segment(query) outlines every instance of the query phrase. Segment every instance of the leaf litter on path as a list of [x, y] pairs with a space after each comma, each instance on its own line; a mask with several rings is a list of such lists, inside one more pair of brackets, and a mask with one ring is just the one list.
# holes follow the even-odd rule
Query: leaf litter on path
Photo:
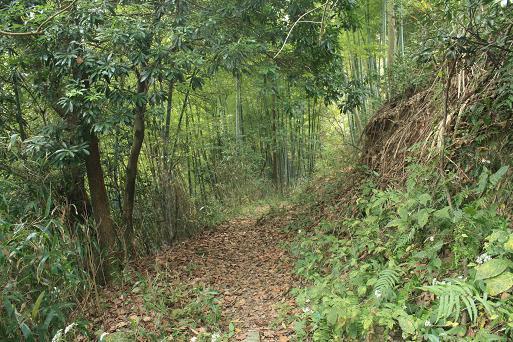
[[[293, 274], [293, 260], [284, 247], [291, 237], [281, 229], [284, 224], [275, 220], [257, 221], [251, 218], [239, 218], [221, 225], [213, 230], [203, 232], [188, 240], [177, 244], [153, 257], [140, 260], [133, 266], [147, 278], [135, 283], [128, 282], [123, 286], [107, 288], [101, 295], [104, 309], [90, 314], [95, 329], [111, 333], [132, 327], [134, 322], [148, 330], [162, 333], [171, 318], [159, 313], [158, 304], [151, 310], [148, 306], [148, 285], [155, 298], [150, 298], [150, 302], [158, 302], [164, 306], [179, 307], [171, 298], [167, 301], [166, 296], [173, 297], [178, 284], [192, 287], [204, 284], [205, 288], [213, 290], [221, 311], [220, 327], [224, 332], [228, 332], [228, 327], [232, 322], [235, 333], [234, 340], [244, 340], [248, 331], [259, 331], [261, 341], [288, 341], [293, 328], [281, 322], [277, 308], [281, 305], [293, 311], [295, 304], [289, 293], [296, 283]], [[200, 331], [208, 331], [211, 327], [205, 326], [199, 327], [187, 326], [187, 320], [182, 320], [184, 334], [196, 335]], [[141, 291], [140, 282], [145, 282], [146, 289]]]

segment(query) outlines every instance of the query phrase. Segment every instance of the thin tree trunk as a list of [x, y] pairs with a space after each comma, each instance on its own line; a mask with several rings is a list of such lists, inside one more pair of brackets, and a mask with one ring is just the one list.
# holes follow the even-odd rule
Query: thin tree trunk
[[166, 114], [163, 141], [163, 145], [164, 143], [163, 149], [164, 165], [167, 167], [169, 164], [168, 157], [169, 159], [169, 147], [170, 131], [170, 127], [172, 108], [172, 100], [174, 88], [174, 83], [171, 81], [169, 84], [168, 94], [167, 101]]
[[236, 77], [236, 111], [235, 115], [236, 127], [236, 140], [239, 147], [242, 143], [243, 130], [242, 115], [242, 106], [241, 83], [241, 76], [240, 72], [237, 72]]
[[394, 0], [387, 0], [387, 32], [388, 38], [387, 61], [387, 68], [389, 88], [388, 92], [390, 97], [392, 94], [392, 69], [394, 61], [396, 41], [395, 15], [394, 4]]
[[271, 156], [272, 160], [272, 176], [275, 186], [279, 189], [281, 189], [281, 185], [279, 179], [279, 172], [277, 148], [278, 148], [277, 143], [277, 124], [276, 101], [276, 95], [273, 90], [271, 97], [271, 108], [272, 120], [271, 124], [272, 124], [271, 130], [272, 138], [272, 152]]
[[163, 190], [162, 196], [163, 196], [162, 206], [165, 223], [165, 232], [167, 241], [172, 241], [175, 235], [175, 228], [173, 225], [172, 213], [173, 211], [171, 206], [173, 203], [172, 196], [171, 175], [169, 155], [170, 131], [170, 126], [172, 110], [172, 100], [174, 89], [174, 84], [172, 80], [169, 84], [166, 111], [165, 124], [163, 132], [163, 145], [161, 178]]
[[[126, 170], [126, 176], [124, 200], [124, 221], [126, 225], [126, 237], [127, 246], [135, 253], [134, 235], [133, 216], [138, 162], [144, 138], [145, 130], [145, 120], [146, 104], [142, 103], [136, 105], [134, 112], [133, 138], [131, 150]], [[147, 80], [141, 81], [138, 74], [138, 84], [137, 91], [139, 95], [147, 95], [149, 85]]]
[[19, 127], [20, 135], [20, 136], [22, 140], [26, 140], [27, 139], [27, 135], [25, 129], [25, 122], [23, 118], [23, 115], [21, 105], [21, 100], [19, 90], [19, 85], [18, 76], [15, 71], [13, 75], [13, 88], [15, 97], [16, 109], [16, 119]]
[[116, 250], [115, 241], [116, 241], [114, 225], [110, 212], [109, 202], [105, 185], [104, 176], [101, 164], [99, 145], [98, 137], [93, 132], [89, 134], [89, 154], [86, 159], [86, 168], [91, 198], [91, 203], [93, 211], [93, 215], [98, 229], [98, 237], [100, 246], [104, 255], [101, 256], [98, 265], [100, 278], [96, 279], [102, 283], [107, 283], [110, 278], [110, 273], [112, 269], [112, 259], [113, 255]]

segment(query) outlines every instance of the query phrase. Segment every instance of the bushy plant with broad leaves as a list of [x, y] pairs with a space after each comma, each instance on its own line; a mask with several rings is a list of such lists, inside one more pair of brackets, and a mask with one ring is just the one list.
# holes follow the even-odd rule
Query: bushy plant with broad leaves
[[438, 181], [430, 169], [414, 165], [410, 169], [411, 176], [403, 190], [377, 190], [366, 186], [358, 203], [360, 214], [346, 219], [344, 224], [333, 229], [326, 229], [331, 221], [322, 221], [314, 231], [298, 234], [298, 238], [292, 249], [298, 259], [296, 270], [299, 275], [311, 282], [311, 286], [296, 290], [297, 301], [303, 310], [296, 318], [297, 337], [321, 341], [343, 338], [356, 340], [365, 336], [371, 339], [386, 336], [393, 339], [423, 339], [432, 341], [460, 338], [469, 334], [493, 339], [498, 336], [509, 336], [513, 314], [508, 292], [513, 285], [512, 266], [513, 238], [509, 232], [509, 221], [497, 214], [496, 208], [488, 203], [509, 168], [503, 167], [493, 172], [485, 168], [478, 184], [463, 189], [448, 203], [444, 184]]

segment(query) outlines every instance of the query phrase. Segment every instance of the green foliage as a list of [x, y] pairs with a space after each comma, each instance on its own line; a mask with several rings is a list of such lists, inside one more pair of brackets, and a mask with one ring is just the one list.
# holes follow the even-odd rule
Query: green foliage
[[380, 272], [374, 285], [374, 294], [377, 299], [381, 300], [385, 300], [390, 298], [394, 296], [394, 289], [399, 282], [401, 274], [400, 273], [400, 269], [392, 268], [388, 268]]
[[[323, 9], [315, 2], [207, 1], [197, 6], [186, 1], [134, 1], [114, 2], [80, 0], [65, 2], [20, 0], [3, 3], [0, 24], [0, 286], [2, 292], [0, 338], [44, 340], [69, 323], [66, 318], [74, 305], [103, 276], [104, 264], [123, 255], [146, 254], [209, 225], [214, 225], [250, 202], [283, 192], [313, 174], [320, 151], [321, 118], [327, 103], [344, 96], [339, 83], [343, 78], [338, 43], [340, 25], [348, 29], [354, 26], [353, 1], [341, 1]], [[300, 25], [288, 35], [289, 23], [310, 10], [306, 19], [323, 25]], [[182, 315], [197, 316], [192, 305]]]
[[[142, 315], [131, 320], [131, 324], [114, 333], [96, 332], [96, 335], [104, 336], [105, 341], [159, 340], [172, 338], [179, 340], [188, 340], [195, 335], [198, 341], [226, 341], [231, 333], [221, 333], [221, 313], [217, 297], [218, 292], [208, 289], [202, 284], [193, 285], [180, 283], [163, 273], [157, 272], [155, 276], [144, 278], [140, 275], [141, 281], [136, 282], [132, 289], [137, 291], [137, 296], [142, 297], [142, 307], [135, 310]], [[148, 329], [140, 320], [151, 313], [147, 318], [151, 318], [152, 322], [157, 329]]]
[[445, 321], [451, 318], [455, 321], [459, 320], [462, 308], [466, 309], [468, 314], [469, 319], [473, 322], [477, 321], [478, 311], [476, 303], [478, 301], [483, 302], [475, 288], [465, 282], [454, 279], [448, 279], [445, 281], [440, 282], [434, 281], [433, 285], [421, 287], [421, 290], [431, 292], [437, 296], [439, 302], [435, 321], [433, 322]]
[[[356, 217], [346, 217], [343, 224], [322, 221], [312, 232], [298, 234], [298, 238], [292, 249], [298, 257], [296, 272], [312, 283], [311, 287], [297, 290], [297, 300], [304, 312], [296, 318], [298, 336], [309, 337], [316, 341], [344, 338], [355, 340], [365, 337], [383, 336], [433, 340], [462, 337], [471, 329], [476, 330], [485, 322], [495, 322], [491, 331], [481, 330], [479, 334], [489, 336], [510, 324], [509, 300], [502, 300], [496, 296], [507, 291], [512, 285], [510, 269], [513, 259], [508, 251], [509, 245], [508, 221], [498, 215], [494, 207], [484, 205], [495, 190], [506, 168], [501, 168], [494, 178], [486, 181], [484, 192], [479, 190], [480, 184], [463, 190], [453, 198], [459, 207], [447, 206], [444, 185], [433, 183], [430, 170], [412, 165], [405, 190], [375, 190], [370, 184], [362, 190], [358, 203], [360, 214]], [[483, 248], [489, 253], [481, 256]], [[479, 265], [472, 263], [477, 257]]]
[[476, 272], [475, 279], [480, 280], [491, 278], [496, 276], [504, 272], [508, 267], [510, 262], [506, 260], [502, 259], [493, 259], [488, 261], [483, 264], [476, 267]]
[[[465, 105], [444, 120], [460, 156], [472, 155], [474, 162], [460, 169], [456, 173], [441, 181], [433, 171], [412, 166], [405, 189], [379, 189], [367, 182], [355, 207], [333, 209], [345, 212], [339, 220], [318, 219], [324, 211], [321, 205], [290, 227], [301, 236], [294, 250], [299, 257], [296, 270], [313, 285], [297, 294], [306, 307], [296, 325], [299, 338], [324, 341], [345, 336], [356, 339], [364, 335], [433, 340], [464, 335], [466, 330], [481, 328], [475, 338], [495, 338], [495, 333], [511, 334], [511, 305], [505, 297], [513, 284], [513, 239], [503, 216], [511, 197], [506, 191], [495, 192], [504, 182], [513, 145], [509, 135], [513, 102], [510, 3], [496, 0], [446, 1], [282, 1], [102, 1], [98, 0], [54, 1], [19, 0], [3, 3], [0, 25], [0, 285], [2, 293], [0, 337], [15, 340], [44, 340], [63, 329], [74, 304], [97, 282], [105, 259], [128, 253], [101, 254], [130, 247], [129, 229], [134, 226], [135, 253], [149, 253], [204, 226], [216, 224], [254, 200], [285, 194], [337, 158], [355, 161], [358, 141], [369, 116], [387, 98], [434, 81], [433, 102], [438, 101], [447, 78], [458, 84], [458, 98], [465, 98]], [[198, 288], [191, 303], [171, 313], [182, 325], [195, 325], [191, 317], [215, 327], [220, 316], [212, 292]], [[483, 82], [474, 87], [468, 80], [483, 71]], [[354, 146], [348, 152], [338, 153], [341, 140]], [[434, 278], [451, 279], [462, 273], [465, 279], [434, 283]], [[102, 226], [113, 217], [114, 224], [104, 237]], [[317, 188], [311, 188], [304, 201], [314, 201]], [[462, 177], [478, 179], [474, 187], [463, 183]], [[340, 183], [326, 190], [336, 198]], [[99, 201], [93, 190], [102, 190], [106, 195]], [[404, 152], [402, 145], [397, 147], [391, 159]], [[383, 121], [396, 125], [401, 115]], [[150, 338], [139, 331], [129, 338]], [[150, 302], [165, 307], [155, 294]], [[316, 234], [303, 231], [316, 224]], [[406, 135], [399, 140], [409, 148]], [[92, 157], [97, 140], [100, 150]]]
[[31, 218], [19, 223], [10, 223], [0, 219], [0, 281], [3, 285], [1, 293], [2, 301], [0, 311], [4, 318], [0, 322], [0, 335], [10, 339], [15, 340], [22, 337], [27, 341], [43, 339], [65, 325], [68, 321], [68, 314], [75, 306], [75, 300], [89, 290], [93, 281], [87, 271], [90, 249], [95, 247], [88, 242], [77, 239], [70, 239], [66, 234], [58, 217], [48, 217], [38, 218], [36, 222]]

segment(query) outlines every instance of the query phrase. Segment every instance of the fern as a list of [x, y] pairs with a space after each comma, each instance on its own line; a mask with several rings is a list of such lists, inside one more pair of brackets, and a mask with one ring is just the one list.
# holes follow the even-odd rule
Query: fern
[[389, 268], [380, 272], [374, 287], [374, 294], [379, 300], [382, 296], [384, 299], [391, 297], [394, 289], [399, 282], [400, 278], [400, 271], [396, 268]]
[[405, 247], [405, 246], [409, 245], [414, 241], [417, 230], [416, 227], [412, 227], [408, 232], [401, 235], [398, 239], [396, 248], [393, 250], [396, 252], [400, 249]]
[[323, 321], [321, 321], [319, 325], [315, 330], [312, 337], [313, 337], [313, 341], [327, 341], [332, 340], [329, 327], [327, 326], [327, 322]]
[[437, 283], [433, 285], [421, 287], [420, 289], [435, 294], [438, 298], [437, 322], [441, 320], [445, 320], [452, 318], [456, 321], [458, 321], [460, 317], [462, 309], [466, 310], [471, 321], [475, 322], [478, 315], [478, 309], [477, 304], [481, 304], [490, 315], [493, 309], [490, 304], [485, 298], [481, 298], [477, 290], [471, 285], [462, 281], [454, 279], [449, 279], [445, 282]]

